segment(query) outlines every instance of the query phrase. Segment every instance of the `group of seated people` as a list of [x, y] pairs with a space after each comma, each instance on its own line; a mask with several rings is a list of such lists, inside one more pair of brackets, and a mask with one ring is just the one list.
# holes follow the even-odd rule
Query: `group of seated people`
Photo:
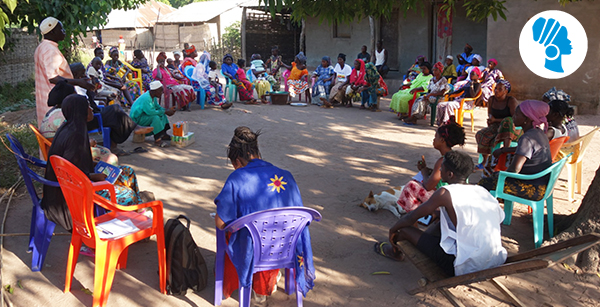
[[[456, 145], [463, 145], [465, 141], [464, 129], [451, 120], [442, 124], [436, 131], [433, 145], [441, 155], [432, 169], [427, 167], [424, 157], [416, 163], [421, 176], [416, 176], [403, 187], [396, 203], [408, 213], [389, 229], [389, 241], [377, 242], [374, 247], [375, 252], [386, 257], [399, 261], [404, 258], [397, 241], [408, 241], [433, 260], [449, 276], [461, 275], [501, 265], [506, 260], [507, 252], [501, 245], [500, 224], [504, 218], [504, 213], [496, 199], [488, 191], [497, 190], [498, 172], [492, 171], [499, 155], [509, 154], [507, 171], [527, 175], [536, 174], [550, 167], [554, 161], [550, 151], [550, 140], [568, 135], [570, 143], [579, 139], [579, 131], [573, 117], [574, 109], [569, 105], [570, 95], [554, 88], [543, 94], [542, 101], [526, 100], [520, 103], [513, 96], [508, 96], [510, 85], [507, 80], [499, 80], [494, 89], [494, 95], [490, 96], [488, 108], [488, 126], [476, 134], [477, 150], [483, 157], [483, 163], [476, 168], [486, 168], [477, 184], [468, 184], [467, 180], [475, 168], [471, 158], [465, 153], [451, 149]], [[534, 180], [506, 179], [504, 189], [505, 193], [536, 201], [542, 199], [546, 191], [549, 175]], [[431, 215], [433, 223], [423, 232], [416, 225], [417, 220]], [[501, 147], [492, 151], [496, 144]], [[511, 142], [517, 142], [515, 147]]]
[[477, 106], [486, 106], [493, 94], [497, 83], [505, 78], [502, 73], [497, 67], [498, 63], [496, 59], [488, 59], [488, 66], [481, 66], [482, 59], [480, 55], [471, 53], [473, 48], [467, 44], [462, 54], [457, 56], [460, 65], [457, 67], [453, 64], [454, 58], [451, 54], [447, 56], [444, 64], [438, 62], [433, 65], [427, 61], [425, 56], [418, 56], [415, 62], [407, 72], [403, 85], [399, 91], [393, 95], [390, 110], [398, 114], [399, 119], [403, 120], [405, 125], [415, 125], [419, 119], [423, 119], [429, 113], [434, 114], [430, 108], [436, 108], [435, 119], [438, 126], [449, 121], [454, 115], [456, 110], [460, 108], [461, 101], [466, 98], [475, 98], [465, 100], [463, 108], [469, 110]]

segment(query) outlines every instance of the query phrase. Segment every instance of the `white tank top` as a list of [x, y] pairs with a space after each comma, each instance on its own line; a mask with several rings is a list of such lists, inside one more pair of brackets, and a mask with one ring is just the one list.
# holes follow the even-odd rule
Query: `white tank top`
[[382, 49], [381, 52], [378, 52], [376, 49], [376, 62], [375, 64], [376, 66], [381, 65], [385, 62], [385, 49]]

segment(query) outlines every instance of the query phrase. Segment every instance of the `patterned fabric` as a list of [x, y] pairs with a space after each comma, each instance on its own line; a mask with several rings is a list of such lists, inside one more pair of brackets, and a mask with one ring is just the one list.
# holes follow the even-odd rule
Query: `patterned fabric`
[[478, 131], [475, 136], [477, 144], [477, 153], [491, 155], [493, 147], [497, 145], [496, 144], [504, 142], [504, 140], [509, 139], [512, 141], [517, 141], [522, 134], [522, 130], [516, 130], [513, 122], [513, 118], [510, 116], [505, 118], [499, 123], [494, 123], [485, 128]]
[[291, 97], [295, 97], [300, 94], [304, 93], [308, 88], [309, 90], [309, 85], [307, 81], [301, 80], [294, 80], [288, 79], [287, 83], [288, 85], [288, 90]]
[[496, 83], [497, 82], [503, 78], [503, 74], [502, 73], [499, 69], [495, 69], [489, 72], [486, 68], [483, 73], [483, 78], [484, 80], [481, 85], [482, 87], [482, 95], [484, 102], [488, 102], [489, 98], [494, 94], [494, 87]]
[[[118, 166], [123, 171], [117, 180], [114, 185], [116, 196], [117, 203], [120, 205], [127, 206], [143, 203], [139, 195], [139, 192], [137, 180], [134, 170], [128, 166]], [[110, 200], [110, 195], [107, 189], [97, 192], [97, 194], [109, 200]]]
[[[418, 120], [424, 118], [427, 113], [428, 109], [430, 103], [435, 103], [437, 96], [430, 96], [428, 100], [425, 99], [425, 96], [422, 96], [417, 98], [417, 99], [414, 103], [412, 108], [411, 115], [415, 116]], [[438, 81], [435, 81], [434, 78], [431, 79], [427, 87], [429, 93], [439, 92], [441, 91], [445, 93], [449, 90], [450, 86], [447, 82], [447, 80], [445, 77], [441, 77]]]
[[[126, 66], [120, 61], [118, 59], [115, 63], [113, 60], [108, 60], [105, 65], [105, 79], [110, 79], [111, 77], [114, 81], [116, 79], [121, 80], [123, 76], [127, 70]], [[131, 80], [126, 80], [124, 84], [129, 92], [132, 99], [134, 101], [141, 96], [141, 89], [138, 83]], [[120, 101], [124, 104], [128, 103], [123, 96]]]
[[220, 105], [226, 102], [222, 86], [220, 83], [216, 83], [218, 84], [218, 88], [217, 88], [212, 84], [210, 84], [210, 89], [206, 93], [206, 100], [208, 104], [215, 105]]
[[[252, 84], [247, 79], [243, 68], [238, 68], [236, 72], [233, 76], [238, 78], [230, 81], [236, 85], [241, 102], [242, 101], [248, 101], [254, 99], [253, 95], [253, 91]], [[232, 64], [236, 67], [238, 65]], [[222, 66], [227, 66], [226, 64]]]
[[325, 81], [326, 79], [330, 79], [335, 74], [334, 70], [332, 66], [324, 67], [320, 64], [315, 70], [314, 75], [318, 77], [314, 84], [312, 90], [312, 97], [326, 97], [330, 94], [330, 90], [333, 79]]
[[97, 162], [102, 161], [115, 166], [118, 166], [118, 157], [111, 152], [111, 151], [107, 148], [103, 146], [97, 145], [93, 147], [91, 147], [91, 149], [92, 157], [94, 162], [97, 163]]
[[302, 70], [301, 70], [297, 68], [297, 64], [294, 62], [293, 61], [291, 71], [288, 77], [288, 80], [300, 80], [303, 76], [308, 75], [308, 71], [306, 68]]
[[557, 90], [556, 87], [552, 87], [552, 88], [545, 93], [544, 93], [543, 97], [548, 99], [549, 101], [556, 100], [562, 100], [566, 102], [570, 102], [572, 97], [562, 90]]
[[368, 88], [371, 90], [375, 90], [379, 88], [380, 88], [380, 86], [379, 82], [381, 77], [376, 68], [374, 64], [368, 62], [365, 66], [365, 80], [367, 83]]
[[59, 76], [70, 79], [73, 78], [69, 65], [69, 64], [60, 51], [57, 43], [47, 39], [43, 39], [36, 49], [34, 54], [35, 70], [35, 84], [36, 106], [36, 114], [38, 127], [40, 127], [43, 119], [50, 108], [47, 104], [49, 91], [55, 86], [48, 81], [55, 77]]
[[[526, 181], [512, 178], [507, 178], [505, 181], [504, 193], [531, 200], [538, 201], [542, 199], [546, 191], [546, 184], [542, 185], [531, 184]], [[485, 188], [490, 191], [496, 189], [498, 180], [497, 173], [492, 177], [482, 178], [477, 184]]]
[[171, 75], [167, 68], [158, 66], [153, 72], [152, 75], [153, 78], [158, 80], [158, 75], [159, 69], [161, 74], [161, 83], [163, 84], [165, 101], [164, 102], [165, 107], [168, 108], [172, 105], [176, 104], [178, 108], [182, 108], [186, 106], [190, 103], [196, 100], [196, 94], [194, 90], [193, 86], [189, 85], [181, 84]]
[[65, 118], [60, 108], [51, 108], [46, 115], [40, 123], [39, 131], [45, 138], [50, 139], [54, 138], [54, 136], [59, 127], [65, 122]]
[[409, 89], [400, 90], [392, 96], [392, 100], [390, 104], [390, 109], [397, 113], [408, 113], [409, 109], [409, 101], [413, 98], [414, 94], [409, 92], [413, 89], [420, 88], [418, 87], [426, 88], [429, 82], [433, 77], [432, 73], [426, 76], [421, 73], [411, 82]]
[[152, 77], [152, 72], [149, 66], [146, 58], [142, 58], [141, 60], [136, 58], [135, 57], [131, 63], [132, 66], [141, 70], [141, 74], [143, 86], [146, 91], [149, 90], [149, 83], [155, 80]]
[[414, 180], [410, 180], [402, 189], [401, 194], [397, 202], [397, 204], [403, 208], [406, 212], [410, 212], [415, 210], [419, 205], [427, 201], [436, 190], [427, 191], [421, 183]]
[[[439, 102], [437, 106], [436, 121], [438, 126], [443, 124], [449, 121], [451, 117], [455, 116], [455, 110], [460, 109], [460, 103], [463, 98], [471, 98], [476, 97], [481, 89], [479, 83], [475, 82], [468, 81], [467, 85], [463, 87], [464, 93], [459, 97], [455, 100], [449, 101]], [[467, 101], [464, 105], [464, 110], [471, 110], [474, 106], [474, 101]]]

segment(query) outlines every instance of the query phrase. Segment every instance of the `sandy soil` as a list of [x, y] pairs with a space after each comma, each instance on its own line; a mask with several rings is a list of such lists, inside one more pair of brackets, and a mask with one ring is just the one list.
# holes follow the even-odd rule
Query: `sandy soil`
[[[201, 110], [196, 105], [191, 112], [178, 112], [170, 120], [187, 120], [196, 134], [196, 143], [186, 148], [158, 148], [151, 145], [151, 137], [144, 145], [150, 152], [122, 157], [120, 163], [134, 167], [137, 173], [141, 189], [153, 191], [158, 199], [164, 202], [165, 220], [183, 213], [193, 220], [192, 233], [209, 266], [209, 287], [198, 293], [189, 292], [185, 297], [166, 296], [158, 293], [157, 260], [154, 241], [132, 245], [127, 269], [117, 272], [109, 299], [109, 306], [211, 306], [214, 298], [214, 282], [213, 267], [215, 246], [214, 223], [209, 214], [215, 211], [213, 202], [226, 178], [233, 170], [226, 157], [226, 147], [236, 126], [243, 125], [262, 130], [260, 146], [264, 159], [292, 172], [300, 187], [305, 205], [321, 212], [324, 220], [310, 225], [317, 277], [315, 287], [304, 300], [306, 306], [449, 306], [448, 301], [437, 291], [411, 296], [405, 291], [415, 287], [422, 274], [409, 262], [395, 262], [376, 255], [372, 248], [374, 241], [386, 239], [388, 228], [397, 220], [389, 211], [370, 212], [358, 206], [371, 190], [377, 192], [403, 184], [416, 173], [416, 162], [422, 154], [430, 164], [440, 155], [431, 145], [435, 129], [426, 124], [410, 127], [402, 126], [393, 113], [341, 108], [329, 109], [267, 105], [251, 106], [236, 104], [231, 110], [223, 111], [216, 108]], [[17, 288], [9, 297], [15, 306], [90, 306], [92, 298], [82, 288], [93, 289], [93, 258], [80, 257], [70, 294], [63, 294], [65, 268], [69, 236], [54, 236], [43, 272], [34, 273], [29, 270], [31, 256], [26, 253], [27, 237], [8, 237], [4, 242], [2, 283], [15, 285], [19, 279], [24, 289]], [[549, 269], [500, 278], [527, 306], [597, 306], [600, 302], [600, 276], [578, 274], [564, 266], [558, 265]], [[510, 253], [533, 249], [533, 226], [524, 206], [516, 205], [512, 225], [502, 227], [503, 241]], [[487, 282], [450, 289], [466, 306], [510, 306], [508, 300]], [[21, 188], [19, 197], [13, 200], [6, 225], [5, 233], [28, 233], [31, 205], [28, 195]], [[566, 172], [555, 189], [555, 213], [568, 214], [576, 210], [583, 197], [579, 194], [574, 204], [566, 201]], [[600, 162], [594, 155], [600, 150], [600, 135], [596, 135], [587, 156], [584, 169], [584, 194]], [[280, 290], [267, 300], [267, 306], [295, 306], [295, 298]], [[577, 116], [581, 131], [585, 133], [597, 123], [600, 116]], [[468, 139], [464, 149], [476, 160], [474, 133], [467, 131]], [[476, 110], [476, 131], [485, 125], [485, 110]], [[28, 115], [6, 114], [4, 120], [10, 122], [13, 117], [22, 122]], [[237, 294], [224, 302], [223, 306], [237, 306]], [[127, 141], [122, 148], [130, 150], [140, 145]], [[388, 271], [391, 275], [371, 275], [377, 271]], [[389, 99], [382, 99], [382, 109], [387, 109]], [[480, 174], [474, 173], [470, 182], [476, 182]]]

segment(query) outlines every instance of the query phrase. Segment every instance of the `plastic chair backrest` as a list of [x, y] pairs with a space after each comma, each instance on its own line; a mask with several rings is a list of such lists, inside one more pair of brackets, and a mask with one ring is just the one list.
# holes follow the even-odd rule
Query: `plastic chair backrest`
[[130, 80], [135, 82], [139, 85], [142, 92], [146, 91], [145, 90], [143, 86], [142, 76], [141, 69], [133, 67], [131, 64], [125, 61], [121, 61], [124, 65], [130, 69], [135, 75], [130, 74], [126, 77]]
[[569, 160], [569, 164], [575, 164], [581, 162], [586, 151], [588, 146], [591, 142], [595, 133], [600, 129], [600, 127], [595, 127], [592, 131], [581, 137], [574, 142], [564, 145], [560, 150], [562, 154], [572, 153], [571, 159]]
[[190, 65], [189, 65], [184, 68], [184, 75], [189, 79], [194, 81], [198, 81], [192, 77], [194, 72], [194, 67]]
[[299, 237], [304, 228], [314, 220], [321, 221], [321, 216], [319, 212], [313, 209], [304, 207], [286, 207], [284, 208], [276, 208], [253, 213], [240, 218], [236, 220], [226, 227], [224, 231], [233, 233], [245, 227], [249, 230], [253, 241], [254, 255], [254, 272], [272, 269], [288, 267], [293, 267], [295, 262], [295, 254], [296, 244]]
[[92, 240], [96, 240], [96, 229], [94, 221], [93, 191], [91, 181], [85, 174], [69, 161], [59, 156], [54, 155], [50, 157], [50, 161], [57, 177], [64, 197], [69, 209], [71, 215], [73, 226], [73, 230], [85, 239]]
[[550, 149], [551, 154], [553, 162], [556, 162], [557, 157], [560, 150], [563, 144], [568, 141], [569, 137], [568, 136], [564, 136], [562, 137], [556, 138], [549, 141]]
[[35, 135], [39, 145], [40, 149], [45, 160], [49, 159], [48, 158], [48, 152], [51, 145], [51, 141], [44, 137], [36, 127], [31, 124], [29, 124], [30, 129], [34, 132]]

